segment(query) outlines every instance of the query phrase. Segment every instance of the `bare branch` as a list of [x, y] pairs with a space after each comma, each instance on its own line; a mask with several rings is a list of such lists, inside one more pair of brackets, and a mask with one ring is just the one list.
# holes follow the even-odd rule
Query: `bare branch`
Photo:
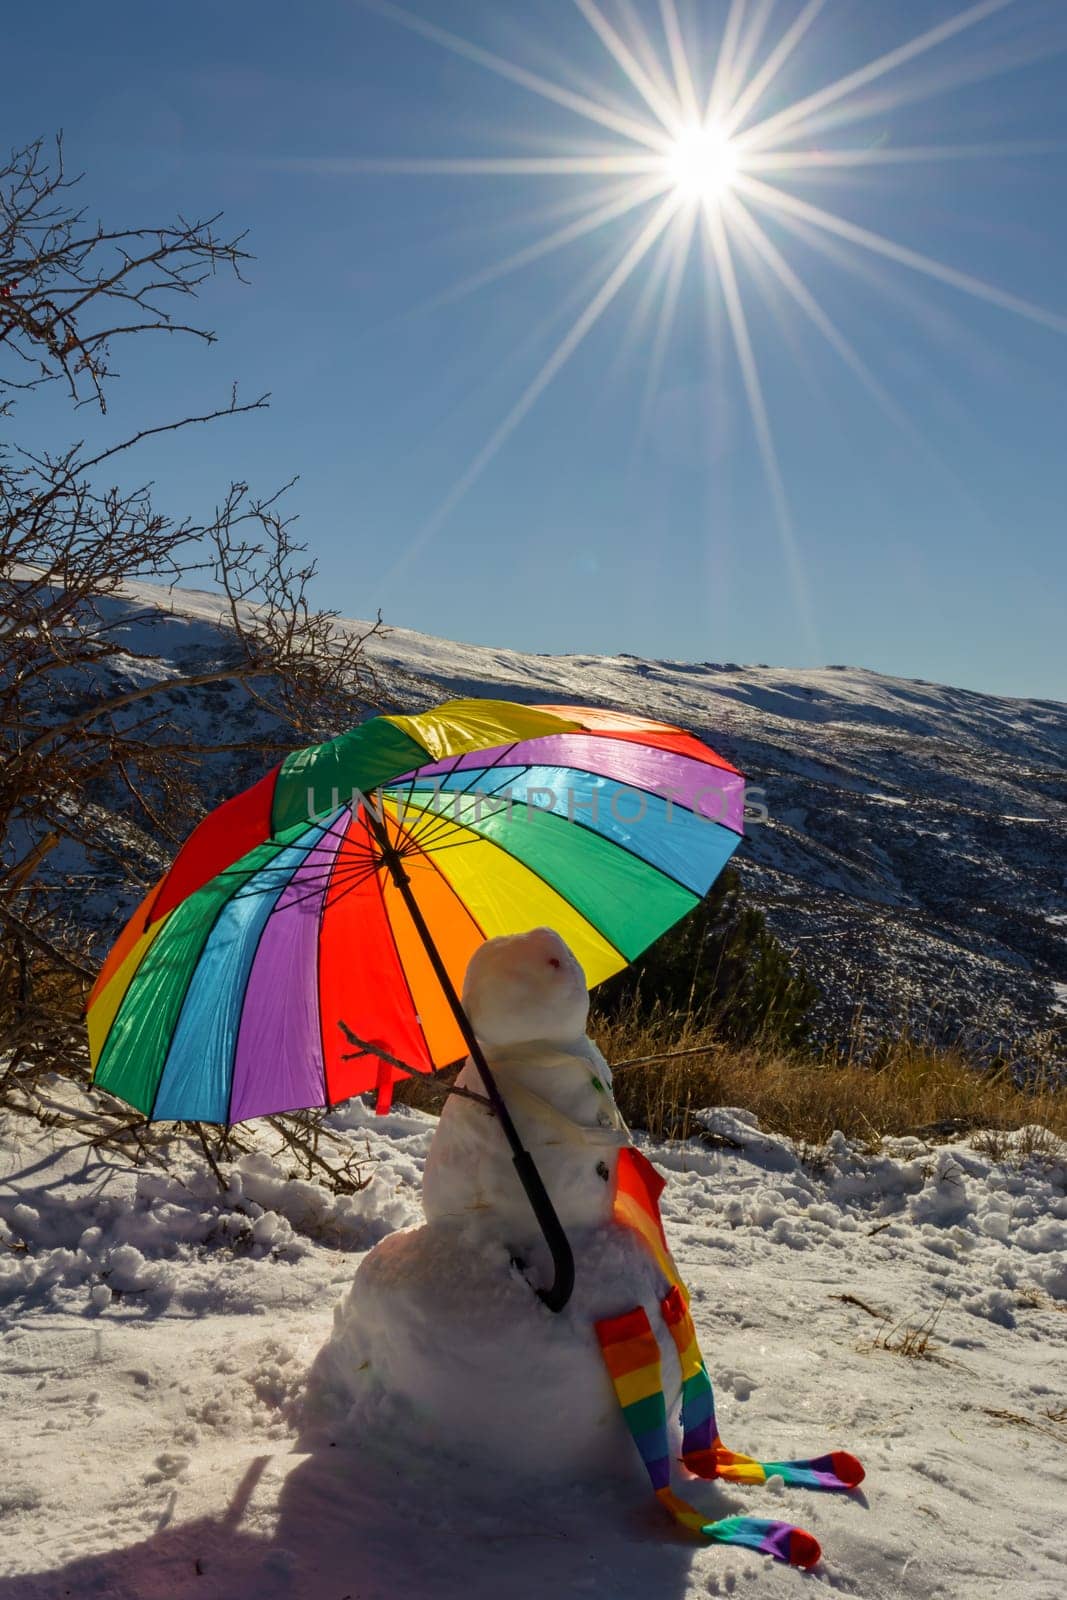
[[[87, 1086], [90, 1074], [82, 1009], [102, 949], [208, 808], [257, 779], [292, 747], [332, 736], [361, 718], [382, 696], [365, 651], [381, 620], [359, 635], [310, 601], [316, 566], [295, 534], [284, 486], [261, 495], [234, 481], [206, 517], [173, 516], [160, 508], [150, 482], [123, 488], [110, 481], [150, 442], [265, 408], [268, 395], [243, 403], [234, 386], [227, 403], [151, 424], [102, 447], [57, 440], [31, 452], [0, 443], [0, 1052], [0, 1102], [45, 1120], [74, 1116], [47, 1092], [54, 1072]], [[151, 228], [107, 228], [85, 217], [58, 140], [53, 152], [39, 140], [0, 162], [0, 416], [28, 390], [50, 383], [64, 385], [73, 403], [105, 405], [112, 346], [154, 332], [212, 340], [185, 310], [214, 272], [242, 273], [244, 236], [225, 237], [216, 216]], [[275, 1122], [302, 1171], [347, 1193], [367, 1182], [342, 1141], [312, 1115]], [[98, 1139], [137, 1162], [163, 1160], [170, 1140], [105, 1096]], [[155, 601], [129, 589], [135, 579], [180, 586], [194, 581], [219, 593], [219, 623], [185, 631], [166, 588]], [[240, 1148], [233, 1134], [192, 1126], [206, 1161], [221, 1181], [219, 1162]], [[96, 928], [82, 910], [86, 898], [114, 905], [115, 925]], [[319, 1141], [329, 1139], [343, 1148], [339, 1165], [319, 1155]]]
[[[50, 156], [41, 139], [12, 152], [0, 169], [0, 348], [35, 370], [35, 377], [18, 381], [0, 371], [0, 394], [53, 381], [64, 382], [73, 401], [91, 400], [105, 410], [111, 344], [140, 333], [165, 332], [213, 342], [213, 331], [175, 320], [165, 298], [194, 295], [210, 277], [225, 269], [242, 279], [241, 266], [250, 258], [243, 248], [244, 234], [225, 239], [216, 230], [220, 215], [194, 221], [183, 218], [157, 227], [116, 230], [84, 226], [85, 213], [72, 198], [82, 178], [65, 176], [61, 138]], [[129, 307], [142, 315], [130, 320]]]

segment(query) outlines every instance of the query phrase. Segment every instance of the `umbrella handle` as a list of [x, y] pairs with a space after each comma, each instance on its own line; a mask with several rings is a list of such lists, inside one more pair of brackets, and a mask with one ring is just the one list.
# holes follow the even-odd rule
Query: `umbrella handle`
[[448, 979], [447, 993], [451, 1002], [454, 996], [453, 1009], [475, 1065], [482, 1079], [488, 1099], [512, 1150], [514, 1168], [550, 1250], [554, 1268], [554, 1280], [550, 1286], [535, 1291], [551, 1312], [560, 1312], [570, 1299], [574, 1287], [575, 1267], [570, 1243], [532, 1155], [524, 1146], [460, 1000]]
[[565, 1307], [573, 1292], [575, 1273], [573, 1254], [569, 1241], [531, 1153], [526, 1150], [462, 1004], [413, 892], [403, 858], [388, 836], [382, 811], [364, 796], [364, 812], [368, 826], [381, 850], [383, 859], [401, 895], [483, 1083], [490, 1105], [511, 1148], [515, 1170], [550, 1250], [554, 1267], [554, 1280], [550, 1286], [535, 1291], [550, 1311], [559, 1312]]
[[537, 1289], [537, 1294], [551, 1312], [559, 1312], [564, 1308], [572, 1295], [575, 1279], [575, 1266], [571, 1246], [532, 1156], [527, 1150], [521, 1149], [514, 1157], [514, 1166], [552, 1255], [555, 1277], [550, 1287]]

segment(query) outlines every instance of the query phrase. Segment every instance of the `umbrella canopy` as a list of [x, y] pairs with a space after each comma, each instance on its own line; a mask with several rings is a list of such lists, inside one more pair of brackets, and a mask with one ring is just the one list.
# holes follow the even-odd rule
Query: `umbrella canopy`
[[152, 1118], [232, 1123], [260, 1115], [331, 1105], [376, 1086], [385, 1102], [396, 1070], [371, 1054], [352, 1059], [341, 1018], [362, 1038], [424, 1072], [457, 1060], [469, 1047], [442, 983], [442, 968], [457, 990], [472, 951], [487, 938], [549, 924], [572, 946], [592, 987], [622, 968], [703, 897], [740, 841], [744, 803], [742, 775], [695, 737], [669, 725], [601, 709], [455, 700], [422, 714], [376, 717], [331, 741], [299, 751], [202, 821], [116, 941], [89, 998], [88, 1023], [95, 1081]]

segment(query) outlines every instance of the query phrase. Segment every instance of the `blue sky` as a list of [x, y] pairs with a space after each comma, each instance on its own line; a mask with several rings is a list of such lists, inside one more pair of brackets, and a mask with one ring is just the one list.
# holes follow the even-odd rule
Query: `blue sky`
[[[712, 250], [694, 249], [680, 279], [676, 314], [649, 383], [662, 288], [654, 246], [478, 473], [469, 470], [659, 204], [657, 199], [461, 297], [442, 294], [576, 219], [618, 176], [375, 172], [375, 161], [567, 155], [636, 145], [360, 3], [188, 0], [181, 10], [120, 0], [94, 7], [56, 0], [7, 16], [0, 136], [6, 146], [61, 127], [93, 212], [124, 225], [222, 209], [255, 254], [248, 288], [220, 281], [204, 296], [203, 317], [221, 336], [212, 349], [162, 340], [126, 349], [106, 422], [41, 401], [22, 407], [16, 437], [107, 436], [222, 399], [235, 378], [247, 396], [270, 389], [271, 411], [152, 447], [138, 465], [175, 513], [204, 511], [234, 476], [265, 490], [299, 473], [290, 501], [319, 563], [321, 603], [455, 638], [530, 650], [600, 652], [805, 666], [839, 662], [1009, 694], [1067, 698], [1067, 449], [1067, 11], [1059, 0], [1015, 0], [852, 94], [857, 118], [795, 138], [791, 151], [881, 151], [879, 164], [763, 176], [786, 193], [1053, 314], [1062, 326], [1026, 318], [804, 222], [802, 237], [770, 209], [748, 208], [883, 396], [882, 405], [737, 234], [730, 250], [790, 519], [783, 528]], [[411, 0], [411, 12], [541, 77], [647, 123], [653, 114], [571, 0]], [[942, 0], [827, 0], [750, 119], [754, 123], [961, 12]], [[676, 0], [695, 75], [705, 80], [727, 0]], [[602, 14], [630, 43], [635, 15], [668, 59], [658, 0], [599, 0]], [[748, 76], [804, 9], [800, 0], [777, 0]], [[886, 152], [950, 144], [985, 152], [949, 161], [886, 161]]]

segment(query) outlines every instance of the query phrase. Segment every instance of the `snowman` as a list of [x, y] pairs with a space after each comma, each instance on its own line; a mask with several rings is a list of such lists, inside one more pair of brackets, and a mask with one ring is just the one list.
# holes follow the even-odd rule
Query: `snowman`
[[[586, 1032], [589, 998], [581, 966], [559, 935], [547, 927], [489, 941], [474, 952], [463, 986], [463, 1005], [524, 1144], [533, 1156], [565, 1230], [602, 1227], [610, 1221], [615, 1157], [630, 1137], [613, 1098], [611, 1068]], [[517, 1249], [539, 1238], [539, 1227], [514, 1171], [512, 1155], [488, 1106], [463, 1095], [448, 1100], [434, 1136], [423, 1177], [423, 1206], [428, 1221], [479, 1219], [486, 1231]], [[456, 1082], [460, 1089], [477, 1095], [482, 1079], [469, 1057]]]
[[[362, 1261], [348, 1298], [337, 1311], [327, 1366], [361, 1426], [379, 1422], [465, 1461], [503, 1465], [539, 1478], [607, 1473], [640, 1482], [642, 1474], [593, 1330], [597, 1320], [643, 1304], [654, 1318], [665, 1287], [659, 1269], [640, 1239], [612, 1218], [616, 1162], [631, 1139], [613, 1098], [611, 1068], [586, 1032], [589, 998], [581, 966], [561, 937], [549, 928], [538, 929], [485, 942], [471, 957], [463, 988], [463, 1005], [526, 1149], [532, 1154], [575, 1254], [576, 1288], [563, 1313], [548, 1312], [534, 1291], [551, 1277], [551, 1264], [539, 1227], [513, 1167], [511, 1150], [484, 1099], [478, 1070], [468, 1058], [456, 1082], [467, 1094], [450, 1096], [433, 1135], [422, 1178], [426, 1226], [386, 1237]], [[674, 1411], [682, 1383], [676, 1351], [664, 1329], [660, 1339], [665, 1391]]]
[[[817, 1540], [788, 1523], [746, 1515], [710, 1516], [673, 1491], [675, 1482], [717, 1479], [752, 1485], [777, 1477], [789, 1485], [849, 1491], [863, 1479], [863, 1467], [842, 1450], [812, 1459], [767, 1463], [727, 1450], [718, 1435], [711, 1381], [699, 1350], [687, 1295], [663, 1236], [656, 1201], [661, 1180], [633, 1147], [613, 1096], [611, 1070], [586, 1033], [589, 1000], [582, 968], [557, 932], [541, 928], [487, 942], [471, 957], [462, 993], [465, 1011], [525, 1147], [532, 1155], [574, 1251], [575, 1291], [560, 1314], [549, 1311], [535, 1293], [552, 1266], [504, 1137], [481, 1091], [481, 1076], [469, 1058], [433, 1135], [422, 1178], [425, 1226], [387, 1236], [363, 1259], [318, 1368], [364, 1438], [384, 1428], [391, 1442], [486, 1472], [505, 1470], [509, 1478], [647, 1480], [673, 1520], [708, 1539], [754, 1548], [805, 1568], [820, 1559]], [[644, 1223], [624, 1222], [617, 1198], [643, 1164], [654, 1184]]]

